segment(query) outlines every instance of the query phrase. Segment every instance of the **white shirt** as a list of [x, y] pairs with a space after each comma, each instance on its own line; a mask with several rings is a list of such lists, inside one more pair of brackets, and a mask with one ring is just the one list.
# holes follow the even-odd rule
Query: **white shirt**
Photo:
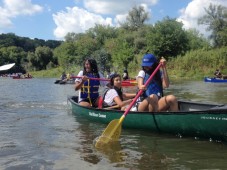
[[144, 70], [140, 70], [137, 76], [137, 79], [139, 77], [144, 78], [145, 76], [145, 71]]
[[108, 106], [112, 106], [116, 104], [114, 101], [114, 98], [118, 96], [119, 96], [116, 90], [115, 89], [111, 89], [109, 90], [108, 90], [104, 97], [104, 101]]

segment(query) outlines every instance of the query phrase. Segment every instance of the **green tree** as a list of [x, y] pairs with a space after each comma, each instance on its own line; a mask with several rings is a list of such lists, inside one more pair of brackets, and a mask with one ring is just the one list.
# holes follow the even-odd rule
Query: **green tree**
[[206, 15], [198, 19], [198, 24], [208, 25], [207, 26], [207, 30], [210, 31], [211, 31], [211, 35], [208, 37], [212, 40], [214, 47], [219, 47], [223, 46], [227, 44], [227, 8], [223, 6], [210, 4], [208, 8], [209, 9], [205, 8]]
[[76, 53], [76, 47], [75, 43], [71, 42], [65, 42], [61, 44], [61, 45], [54, 49], [54, 58], [57, 58], [58, 60], [58, 64], [61, 66], [65, 69], [70, 65], [75, 63], [75, 59], [77, 54]]
[[66, 42], [74, 42], [78, 40], [85, 35], [83, 33], [79, 33], [77, 34], [73, 32], [69, 33], [67, 33], [65, 37], [64, 37]]
[[106, 72], [110, 72], [112, 70], [110, 70], [112, 66], [112, 59], [110, 54], [103, 48], [100, 50], [95, 51], [94, 55], [94, 59], [95, 58], [97, 62], [99, 67], [99, 71], [103, 72], [102, 73]]
[[150, 33], [148, 33], [146, 37], [147, 39], [147, 50], [159, 56], [163, 56], [168, 58], [170, 56], [174, 57], [178, 55], [183, 54], [188, 50], [188, 43], [189, 41], [186, 33], [183, 29], [183, 25], [181, 22], [177, 22], [176, 19], [172, 19], [168, 17], [166, 17], [161, 21], [157, 22], [153, 28], [152, 28]]
[[144, 22], [149, 19], [149, 15], [148, 12], [146, 12], [143, 6], [134, 6], [129, 12], [126, 18], [126, 22], [122, 23], [119, 23], [121, 26], [122, 27], [128, 30], [136, 30], [141, 27], [144, 26]]
[[38, 70], [46, 69], [46, 67], [50, 61], [51, 62], [53, 59], [53, 54], [52, 50], [48, 47], [43, 46], [45, 47], [43, 47], [39, 46], [41, 47], [37, 47], [35, 51], [36, 60], [38, 63]]
[[117, 33], [116, 28], [109, 26], [102, 25], [98, 24], [96, 24], [94, 28], [90, 28], [87, 32], [87, 35], [92, 38], [96, 40], [99, 45], [102, 46], [105, 42], [108, 39], [115, 38], [117, 37]]
[[194, 29], [190, 29], [186, 31], [189, 42], [189, 50], [195, 50], [205, 48], [209, 48], [210, 46], [210, 45], [207, 39], [202, 36], [199, 32], [200, 31], [198, 31]]
[[130, 47], [130, 44], [122, 37], [118, 39], [117, 44], [117, 45], [112, 56], [113, 61], [115, 64], [116, 65], [121, 68], [125, 68], [127, 69], [130, 62], [133, 61], [134, 57], [134, 49], [131, 45]]
[[85, 59], [90, 57], [93, 56], [93, 55], [95, 51], [100, 49], [101, 47], [97, 41], [97, 40], [89, 36], [83, 36], [81, 39], [76, 42], [75, 43], [76, 49], [76, 53], [77, 55], [75, 59], [76, 64], [81, 65]]
[[27, 56], [28, 62], [26, 66], [26, 69], [30, 70], [31, 72], [31, 70], [34, 71], [38, 70], [39, 69], [35, 69], [39, 67], [39, 64], [34, 52], [28, 52]]

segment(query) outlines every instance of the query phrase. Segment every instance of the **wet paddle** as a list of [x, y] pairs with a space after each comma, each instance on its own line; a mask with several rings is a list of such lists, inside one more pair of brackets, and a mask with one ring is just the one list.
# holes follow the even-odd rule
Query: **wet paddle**
[[[136, 96], [130, 104], [129, 106], [121, 117], [120, 119], [115, 119], [110, 122], [107, 127], [102, 134], [98, 139], [96, 142], [95, 147], [97, 148], [101, 148], [102, 146], [107, 144], [111, 142], [112, 141], [116, 141], [118, 140], [121, 133], [121, 129], [122, 123], [125, 117], [128, 113], [132, 107], [135, 103], [138, 98], [143, 92], [143, 90], [139, 90], [139, 91]], [[161, 66], [162, 64], [160, 63], [154, 71], [146, 82], [145, 85], [145, 87], [149, 84], [152, 79]]]

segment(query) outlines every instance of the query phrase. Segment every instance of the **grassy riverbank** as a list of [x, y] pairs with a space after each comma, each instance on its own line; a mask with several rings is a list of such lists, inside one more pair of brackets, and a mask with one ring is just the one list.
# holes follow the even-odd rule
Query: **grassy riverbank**
[[[218, 68], [219, 68], [223, 74], [227, 75], [227, 47], [223, 47], [223, 48], [209, 50], [201, 49], [196, 51], [192, 51], [187, 53], [183, 56], [179, 56], [176, 58], [172, 58], [168, 59], [167, 66], [168, 71], [170, 79], [188, 79], [199, 80], [206, 76], [211, 76], [212, 78], [214, 71]], [[71, 73], [75, 75], [79, 72], [80, 68], [74, 67], [70, 68], [67, 70], [63, 70], [63, 67], [60, 67], [56, 68], [33, 72], [29, 72], [35, 77], [44, 77], [59, 78], [63, 71], [65, 71]], [[135, 77], [138, 73], [138, 71], [136, 71], [140, 69], [140, 65], [137, 66], [139, 67], [128, 70], [130, 74], [131, 77]], [[121, 71], [120, 74], [122, 74]]]
[[172, 59], [168, 62], [168, 69], [169, 75], [173, 76], [177, 78], [178, 78], [200, 79], [206, 76], [211, 76], [212, 78], [214, 71], [218, 68], [219, 68], [223, 74], [227, 75], [227, 47], [223, 47], [223, 48], [208, 50], [202, 49], [194, 51], [188, 52], [182, 57], [180, 56], [176, 58]]

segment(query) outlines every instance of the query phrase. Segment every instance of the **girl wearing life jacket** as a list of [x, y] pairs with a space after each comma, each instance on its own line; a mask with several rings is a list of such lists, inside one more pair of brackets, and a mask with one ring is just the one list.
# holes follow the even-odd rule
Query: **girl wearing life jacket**
[[[123, 93], [122, 90], [122, 83], [121, 76], [118, 74], [112, 74], [110, 78], [110, 88], [109, 88], [104, 92], [103, 99], [103, 107], [108, 107], [116, 105], [123, 110], [124, 110], [124, 106], [125, 106], [132, 102], [133, 99], [132, 98], [136, 96], [136, 94], [130, 93]], [[129, 99], [130, 100], [122, 101], [125, 99]]]
[[[156, 58], [153, 54], [147, 54], [143, 56], [142, 63], [142, 69], [137, 76], [138, 88], [144, 90], [143, 94], [140, 98], [141, 103], [139, 105], [140, 110], [149, 111], [178, 111], [178, 103], [176, 98], [174, 95], [170, 95], [164, 96], [163, 93], [163, 88], [168, 88], [169, 86], [169, 80], [167, 72], [165, 65], [166, 65], [166, 60], [162, 58], [159, 63], [162, 63], [162, 71], [158, 70], [146, 88], [144, 85], [146, 81], [147, 81], [158, 65]], [[148, 106], [143, 103], [149, 103], [149, 107], [148, 108], [146, 107]]]
[[98, 72], [98, 69], [96, 61], [93, 59], [86, 59], [84, 63], [84, 69], [79, 72], [77, 76], [82, 78], [79, 78], [75, 79], [75, 89], [76, 91], [79, 90], [79, 98], [78, 103], [83, 106], [87, 106], [96, 107], [98, 106], [99, 90], [99, 86], [105, 86], [107, 83], [103, 81], [88, 79], [91, 78], [104, 78], [102, 74]]

